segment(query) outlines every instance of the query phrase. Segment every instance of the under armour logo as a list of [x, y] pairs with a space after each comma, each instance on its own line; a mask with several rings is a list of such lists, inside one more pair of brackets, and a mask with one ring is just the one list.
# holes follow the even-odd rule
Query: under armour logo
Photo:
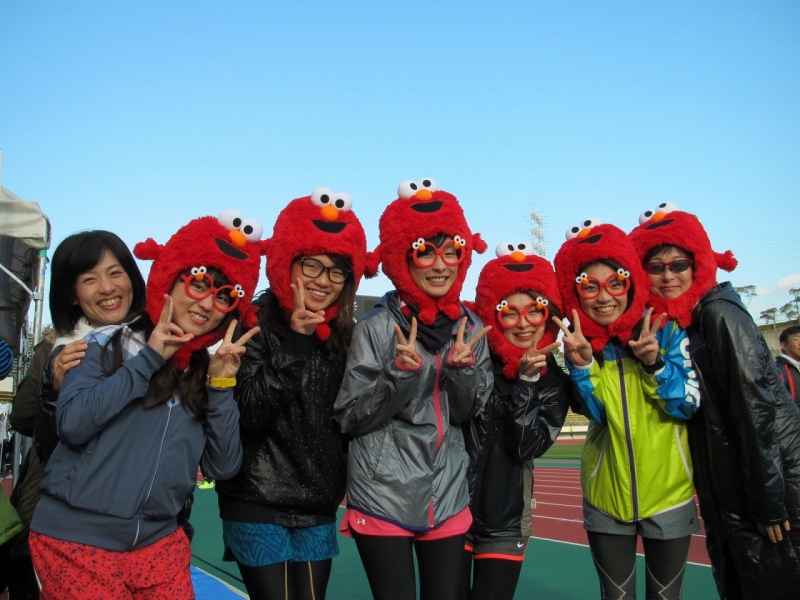
[[360, 525], [366, 525], [366, 519], [356, 518], [356, 523]]
[[518, 542], [517, 545], [518, 548], [521, 548], [525, 545], [524, 542]]

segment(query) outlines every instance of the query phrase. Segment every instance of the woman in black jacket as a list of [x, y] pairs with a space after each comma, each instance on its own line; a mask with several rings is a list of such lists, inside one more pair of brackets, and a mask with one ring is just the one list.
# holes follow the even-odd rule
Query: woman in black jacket
[[244, 456], [239, 474], [232, 480], [217, 483], [226, 554], [235, 558], [251, 598], [263, 599], [324, 598], [332, 561], [339, 551], [336, 539], [336, 512], [344, 496], [346, 472], [345, 441], [332, 417], [333, 406], [344, 374], [348, 343], [352, 328], [355, 291], [365, 268], [366, 240], [363, 228], [351, 210], [350, 196], [319, 187], [311, 196], [294, 200], [279, 214], [272, 238], [267, 241], [267, 272], [271, 287], [257, 299], [259, 333], [248, 342], [235, 392], [241, 415], [240, 426]]
[[459, 595], [462, 600], [511, 600], [514, 595], [532, 526], [531, 511], [533, 460], [543, 454], [555, 441], [565, 420], [572, 392], [572, 383], [550, 354], [560, 344], [554, 341], [559, 330], [549, 317], [560, 316], [558, 287], [552, 267], [545, 259], [534, 255], [527, 245], [502, 243], [497, 249], [497, 256], [483, 268], [478, 282], [475, 310], [485, 324], [494, 325], [488, 333], [494, 376], [493, 391], [482, 412], [463, 425], [466, 450], [470, 457], [469, 477], [470, 500], [473, 522], [467, 536]]
[[707, 546], [718, 591], [722, 599], [797, 599], [800, 587], [800, 411], [781, 384], [770, 353], [760, 331], [730, 283], [716, 284], [717, 267], [730, 271], [738, 264], [730, 251], [720, 254], [713, 252], [705, 230], [696, 217], [665, 204], [640, 216], [640, 224], [630, 235], [651, 281], [651, 303], [657, 312], [666, 312], [689, 332], [691, 358], [698, 373], [701, 389], [701, 408], [688, 424], [696, 487], [705, 528]]

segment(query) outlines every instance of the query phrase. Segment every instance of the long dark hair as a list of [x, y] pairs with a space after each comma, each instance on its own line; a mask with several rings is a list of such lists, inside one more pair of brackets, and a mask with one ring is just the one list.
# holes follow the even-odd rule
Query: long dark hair
[[[208, 398], [205, 386], [210, 356], [206, 348], [194, 352], [191, 356], [188, 368], [184, 371], [179, 371], [170, 359], [152, 377], [143, 401], [146, 408], [152, 408], [168, 402], [176, 392], [185, 410], [201, 421], [205, 419], [208, 402]], [[124, 329], [120, 328], [109, 340], [102, 355], [102, 364], [105, 375], [109, 376], [118, 370], [124, 362], [122, 346]], [[155, 327], [146, 311], [142, 310], [128, 327], [132, 332], [141, 332], [146, 341]], [[221, 287], [230, 283], [226, 276], [219, 270], [209, 266], [207, 273], [212, 279], [214, 287]], [[226, 314], [218, 329], [226, 330], [231, 320], [237, 317], [238, 311], [234, 310]], [[185, 270], [178, 275], [173, 283], [172, 290], [176, 283], [182, 282], [181, 275], [188, 275], [191, 271]]]
[[128, 316], [144, 309], [146, 301], [145, 294], [145, 283], [132, 254], [123, 241], [116, 234], [103, 230], [91, 230], [70, 235], [61, 242], [54, 252], [51, 267], [52, 276], [49, 293], [49, 307], [54, 326], [58, 333], [63, 334], [73, 331], [84, 312], [76, 302], [75, 288], [78, 276], [94, 268], [101, 260], [106, 251], [113, 254], [130, 279], [132, 286], [132, 300]]

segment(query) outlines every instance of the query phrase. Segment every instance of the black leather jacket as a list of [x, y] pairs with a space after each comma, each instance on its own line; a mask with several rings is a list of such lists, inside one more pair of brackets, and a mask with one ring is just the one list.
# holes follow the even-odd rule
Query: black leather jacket
[[329, 356], [327, 349], [315, 336], [301, 335], [289, 329], [282, 338], [274, 333], [274, 321], [284, 315], [272, 293], [268, 291], [255, 302], [260, 306], [258, 315], [260, 332], [250, 339], [237, 377], [238, 382], [234, 393], [240, 410], [240, 428], [244, 454], [239, 474], [231, 480], [217, 483], [221, 517], [227, 520], [268, 523], [286, 526], [307, 526], [335, 522], [337, 508], [344, 497], [346, 476], [345, 441], [332, 417], [333, 407], [344, 373], [346, 357], [344, 349]]
[[502, 364], [493, 356], [494, 388], [482, 412], [463, 425], [465, 446], [470, 457], [468, 476], [473, 522], [471, 531], [482, 536], [511, 537], [526, 537], [531, 535], [531, 518], [530, 505], [533, 482], [532, 477], [533, 459], [542, 455], [555, 441], [564, 423], [573, 391], [571, 380], [550, 355], [546, 374], [536, 382], [506, 380], [502, 372]]
[[[696, 486], [716, 582], [721, 598], [797, 598], [800, 587], [800, 411], [780, 381], [771, 355], [761, 333], [729, 282], [717, 286], [704, 295], [694, 309], [690, 329], [691, 353], [701, 384], [701, 409], [688, 423]], [[771, 525], [783, 523], [790, 520], [791, 530], [781, 543], [773, 544], [758, 531], [756, 524]]]
[[55, 358], [59, 355], [64, 346], [60, 345], [53, 348], [46, 362], [42, 376], [36, 408], [34, 434], [35, 448], [42, 465], [46, 465], [60, 440], [56, 428], [56, 409], [59, 393], [54, 387], [54, 372], [53, 367]]

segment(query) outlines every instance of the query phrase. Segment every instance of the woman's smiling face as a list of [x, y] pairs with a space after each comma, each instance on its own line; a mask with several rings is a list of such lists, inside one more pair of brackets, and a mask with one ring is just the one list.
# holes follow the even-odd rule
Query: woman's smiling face
[[[584, 313], [600, 325], [607, 326], [615, 322], [626, 311], [628, 304], [628, 293], [618, 296], [612, 296], [605, 285], [602, 285], [597, 296], [591, 299], [578, 295], [580, 306]], [[604, 284], [611, 277], [617, 275], [617, 271], [604, 263], [593, 263], [580, 271]]]

